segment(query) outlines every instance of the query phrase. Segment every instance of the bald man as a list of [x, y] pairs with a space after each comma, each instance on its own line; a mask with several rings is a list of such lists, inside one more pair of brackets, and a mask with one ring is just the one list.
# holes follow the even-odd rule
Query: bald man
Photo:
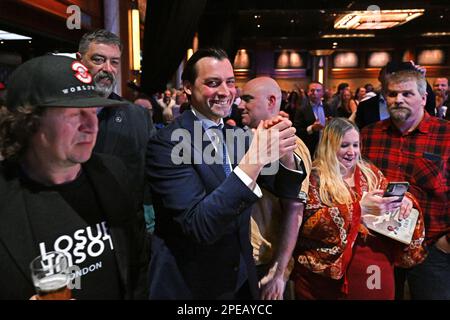
[[[268, 191], [262, 188], [263, 196], [253, 207], [251, 217], [251, 241], [253, 248], [253, 255], [257, 269], [261, 292], [260, 298], [264, 300], [272, 300], [283, 299], [286, 284], [293, 266], [292, 256], [301, 223], [309, 185], [309, 174], [311, 166], [311, 160], [309, 150], [301, 140], [297, 137], [297, 148], [295, 152], [298, 161], [302, 163], [307, 176], [303, 181], [301, 189], [297, 200], [278, 198]], [[242, 123], [252, 128], [256, 128], [261, 120], [270, 119], [274, 116], [279, 114], [282, 96], [280, 88], [276, 81], [268, 77], [259, 77], [251, 80], [243, 86], [239, 108], [242, 112]]]

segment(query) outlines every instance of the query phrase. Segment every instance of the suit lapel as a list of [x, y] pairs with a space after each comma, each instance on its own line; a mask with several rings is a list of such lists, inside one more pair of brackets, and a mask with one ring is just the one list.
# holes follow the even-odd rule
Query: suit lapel
[[99, 115], [99, 132], [96, 146], [94, 151], [109, 154], [116, 154], [115, 150], [120, 136], [119, 132], [122, 132], [122, 128], [126, 120], [126, 116], [121, 107], [107, 107], [103, 108]]
[[312, 105], [310, 104], [312, 103], [308, 102], [306, 110], [305, 120], [306, 120], [308, 126], [314, 123], [316, 120]]
[[[208, 139], [202, 140], [205, 133], [202, 125], [200, 120], [196, 118], [192, 111], [185, 111], [181, 119], [181, 126], [189, 132], [191, 136], [192, 156], [191, 160], [196, 159], [201, 159], [201, 166], [207, 168], [213, 173], [220, 182], [225, 179], [225, 175], [222, 164], [205, 164], [204, 157], [204, 150], [209, 147], [208, 151], [210, 149], [211, 141]], [[200, 149], [200, 141], [201, 143], [201, 149]]]
[[83, 167], [93, 186], [100, 204], [106, 215], [114, 246], [116, 259], [118, 264], [121, 278], [124, 284], [128, 284], [128, 261], [130, 261], [127, 238], [123, 226], [127, 224], [124, 212], [132, 210], [136, 212], [138, 210], [131, 199], [124, 196], [126, 193], [113, 175], [103, 164], [98, 157], [94, 154], [88, 162]]
[[32, 283], [29, 266], [30, 262], [39, 254], [37, 243], [36, 244], [31, 230], [26, 205], [26, 201], [24, 193], [21, 189], [19, 179], [15, 178], [4, 186], [0, 186], [1, 191], [0, 196], [0, 219], [3, 227], [0, 230], [0, 240], [3, 244], [20, 269], [23, 275], [32, 286]]

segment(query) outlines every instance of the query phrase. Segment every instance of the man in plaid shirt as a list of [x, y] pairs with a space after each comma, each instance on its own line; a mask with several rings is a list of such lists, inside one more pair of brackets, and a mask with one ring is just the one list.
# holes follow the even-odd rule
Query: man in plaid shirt
[[398, 275], [406, 276], [413, 299], [450, 299], [450, 214], [448, 205], [450, 186], [450, 122], [433, 117], [424, 111], [426, 100], [426, 82], [424, 77], [420, 72], [410, 70], [393, 73], [389, 76], [384, 88], [390, 118], [365, 127], [361, 132], [362, 141], [362, 154], [378, 166], [390, 181], [407, 181], [411, 184], [409, 191], [418, 199], [425, 215], [426, 241], [428, 248], [428, 257], [422, 264], [407, 270], [399, 270]]

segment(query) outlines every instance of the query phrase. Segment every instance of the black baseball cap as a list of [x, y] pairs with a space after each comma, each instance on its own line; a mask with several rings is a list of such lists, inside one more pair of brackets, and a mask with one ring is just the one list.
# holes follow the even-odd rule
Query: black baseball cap
[[389, 74], [405, 70], [417, 70], [411, 62], [404, 62], [392, 61], [386, 64], [386, 73]]
[[14, 110], [21, 106], [63, 107], [70, 108], [77, 108], [100, 107], [124, 105], [124, 102], [100, 97], [96, 91], [93, 82], [93, 77], [88, 71], [87, 67], [77, 60], [64, 56], [48, 55], [34, 58], [19, 66], [9, 77], [6, 98], [6, 107], [10, 110]]

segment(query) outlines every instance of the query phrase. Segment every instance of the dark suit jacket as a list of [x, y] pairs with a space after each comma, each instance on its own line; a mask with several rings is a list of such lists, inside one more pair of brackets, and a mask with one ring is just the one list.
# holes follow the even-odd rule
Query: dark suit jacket
[[[145, 186], [145, 153], [147, 145], [149, 139], [156, 131], [148, 111], [144, 108], [135, 104], [129, 103], [129, 105], [103, 108], [98, 116], [99, 120], [99, 130], [95, 147], [94, 152], [107, 154], [115, 156], [121, 159], [130, 173], [130, 181], [133, 181], [133, 191], [142, 198], [144, 194], [148, 197], [149, 193]], [[113, 92], [108, 99], [126, 101]]]
[[[299, 138], [302, 139], [305, 144], [308, 148], [312, 157], [314, 157], [314, 153], [320, 137], [320, 132], [314, 132], [310, 135], [307, 131], [308, 126], [312, 125], [316, 120], [310, 101], [308, 100], [297, 109], [293, 122], [296, 129], [296, 133]], [[323, 103], [325, 117], [334, 117], [335, 115], [328, 105]]]
[[[30, 226], [28, 216], [33, 214], [33, 210], [51, 210], [61, 214], [63, 219], [64, 213], [74, 211], [57, 192], [49, 192], [35, 193], [23, 187], [19, 178], [17, 166], [2, 162], [0, 168], [0, 274], [5, 275], [0, 278], [0, 299], [28, 299], [35, 293], [29, 267], [30, 262], [39, 255], [37, 245], [33, 239], [33, 231]], [[81, 166], [92, 183], [105, 214], [114, 246], [114, 250], [125, 299], [145, 299], [147, 295], [148, 244], [146, 239], [144, 222], [138, 217], [136, 201], [129, 191], [126, 169], [120, 161], [113, 157], [102, 155], [93, 155], [89, 161]]]
[[379, 104], [380, 94], [377, 95], [367, 100], [360, 102], [357, 109], [355, 121], [357, 125], [360, 129], [370, 124], [375, 122], [380, 121], [379, 108]]
[[[186, 111], [167, 127], [161, 129], [148, 145], [147, 162], [147, 172], [152, 190], [156, 217], [155, 235], [149, 274], [151, 299], [216, 299], [231, 298], [236, 289], [240, 257], [242, 255], [246, 268], [251, 292], [254, 298], [258, 298], [257, 280], [249, 237], [249, 223], [251, 207], [259, 199], [233, 172], [226, 178], [221, 164], [206, 164], [202, 161], [193, 162], [212, 142], [202, 141], [200, 136], [194, 137], [194, 121], [197, 121], [197, 133], [203, 134], [201, 124], [191, 111]], [[277, 176], [267, 176], [262, 183], [271, 190], [276, 190], [286, 197], [297, 198], [303, 177], [280, 167]], [[189, 163], [174, 164], [171, 158], [172, 152], [181, 140], [185, 149], [181, 152]], [[181, 129], [190, 137], [180, 138]], [[232, 143], [227, 141], [228, 150], [234, 149]], [[194, 145], [195, 138], [200, 139], [200, 145]], [[180, 149], [174, 153], [179, 154]]]

